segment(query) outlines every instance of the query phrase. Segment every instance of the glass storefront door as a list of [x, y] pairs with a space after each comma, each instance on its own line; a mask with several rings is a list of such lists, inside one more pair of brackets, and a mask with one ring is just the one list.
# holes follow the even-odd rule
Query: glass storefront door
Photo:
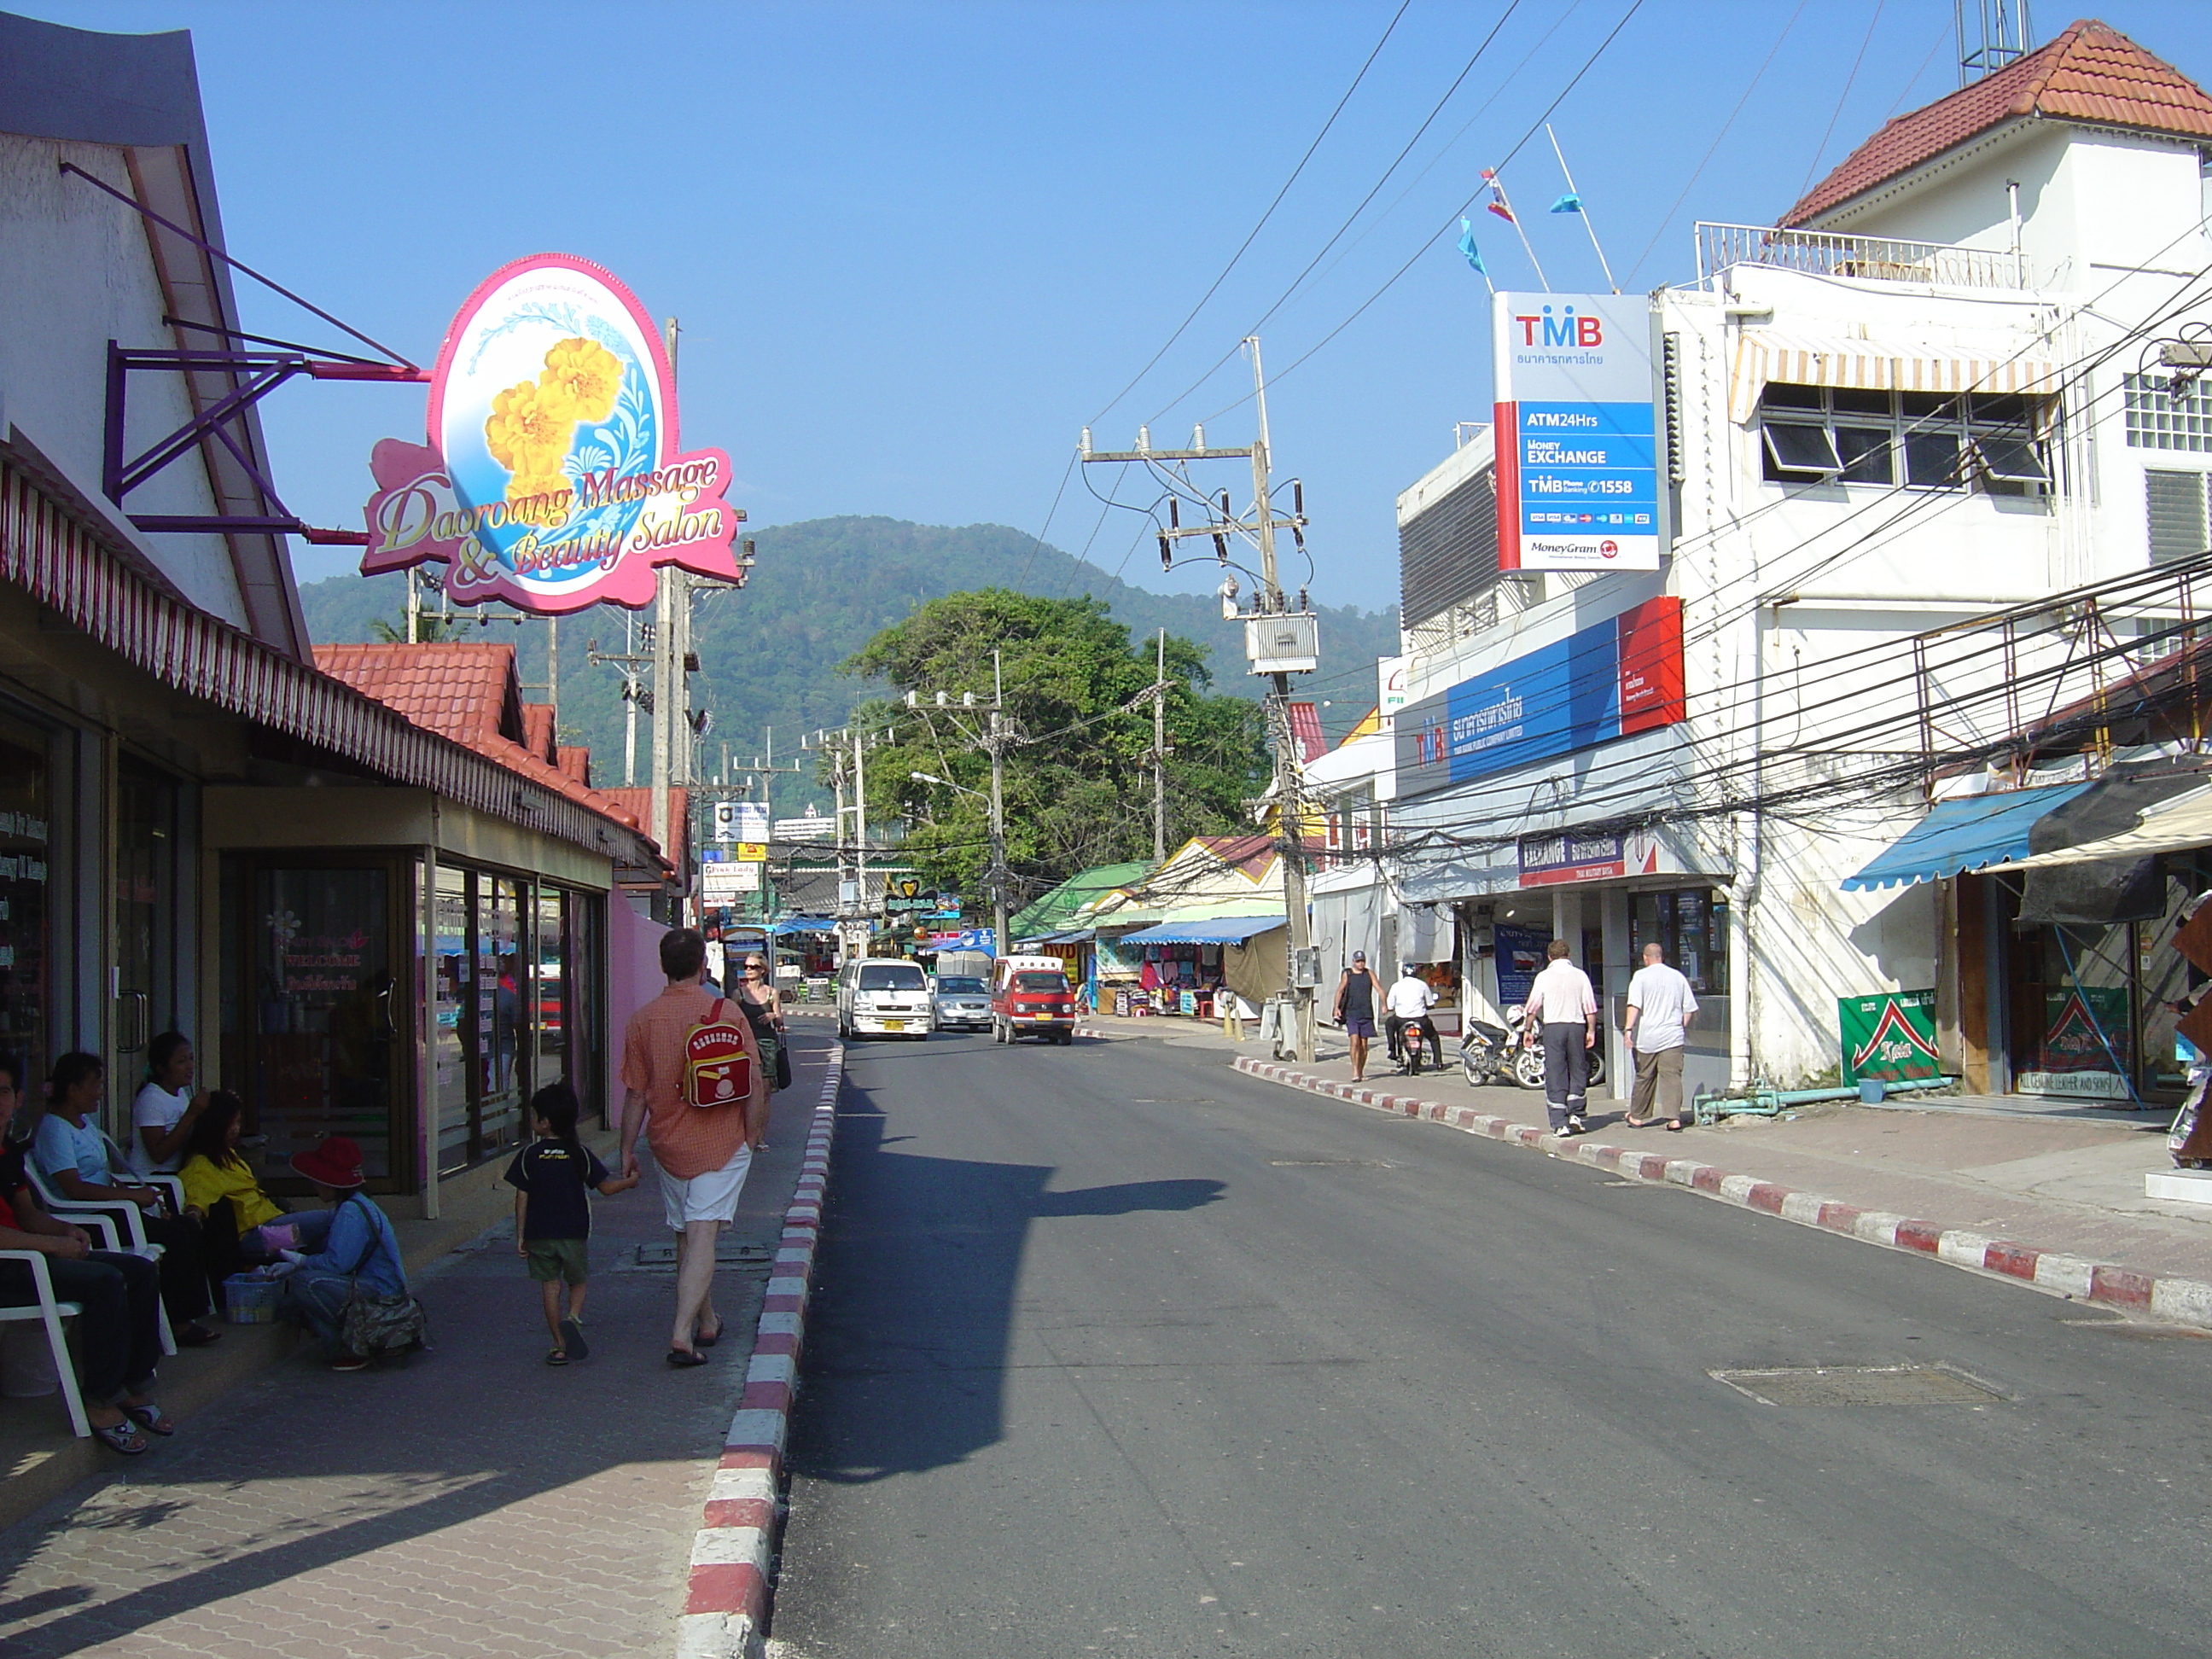
[[175, 779], [126, 757], [118, 766], [114, 865], [117, 1006], [113, 1014], [112, 1073], [134, 1088], [136, 1073], [152, 1035], [179, 1026], [177, 963], [179, 897], [179, 786]]
[[395, 897], [408, 890], [404, 876], [387, 861], [291, 863], [234, 860], [224, 871], [225, 956], [238, 988], [225, 998], [224, 1077], [241, 1084], [252, 1125], [269, 1138], [264, 1164], [273, 1176], [286, 1170], [289, 1158], [335, 1133], [358, 1142], [373, 1189], [392, 1190], [410, 1162], [400, 1150], [405, 1129], [407, 1031], [411, 1024], [398, 994], [394, 972]]
[[51, 1057], [48, 1038], [50, 1009], [49, 893], [52, 796], [46, 741], [41, 732], [0, 723], [0, 1045], [24, 1066], [27, 1092], [45, 1077]]

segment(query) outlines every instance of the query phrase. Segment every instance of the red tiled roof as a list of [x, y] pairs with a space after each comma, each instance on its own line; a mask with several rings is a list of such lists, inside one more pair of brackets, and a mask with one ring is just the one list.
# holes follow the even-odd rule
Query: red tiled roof
[[[611, 792], [594, 790], [574, 771], [556, 765], [518, 740], [526, 730], [512, 645], [470, 642], [408, 644], [398, 642], [319, 645], [314, 648], [317, 668], [399, 713], [413, 723], [441, 734], [615, 822], [634, 829], [647, 825]], [[550, 709], [544, 709], [550, 757]]]
[[579, 746], [564, 746], [556, 749], [555, 763], [567, 775], [588, 787], [592, 784], [589, 748]]
[[2212, 139], [2212, 98], [2184, 74], [2100, 21], [2075, 21], [2048, 44], [1945, 98], [1888, 121], [1799, 201], [1780, 222], [1796, 228], [2006, 121], [2033, 117], [2126, 127], [2198, 139]]
[[[629, 815], [649, 835], [651, 831], [653, 790], [649, 787], [612, 788], [596, 792]], [[687, 793], [683, 787], [672, 787], [669, 791], [669, 811], [672, 837], [678, 844], [678, 852], [683, 852], [688, 823]]]
[[530, 752], [550, 764], [558, 765], [555, 734], [555, 711], [551, 705], [526, 702], [520, 706], [523, 722], [523, 744]]

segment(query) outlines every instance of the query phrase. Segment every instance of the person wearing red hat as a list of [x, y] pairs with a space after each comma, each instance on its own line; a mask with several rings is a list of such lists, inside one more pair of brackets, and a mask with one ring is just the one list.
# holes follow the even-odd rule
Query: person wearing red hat
[[345, 1309], [356, 1281], [364, 1293], [392, 1297], [407, 1292], [404, 1262], [393, 1224], [362, 1190], [364, 1178], [361, 1150], [353, 1139], [333, 1133], [312, 1150], [293, 1156], [290, 1166], [313, 1185], [319, 1200], [332, 1206], [332, 1217], [322, 1249], [310, 1255], [287, 1250], [281, 1255], [291, 1267], [279, 1307], [279, 1316], [303, 1325], [324, 1341], [336, 1371], [357, 1371], [369, 1365], [369, 1357], [349, 1352], [340, 1346], [339, 1332]]

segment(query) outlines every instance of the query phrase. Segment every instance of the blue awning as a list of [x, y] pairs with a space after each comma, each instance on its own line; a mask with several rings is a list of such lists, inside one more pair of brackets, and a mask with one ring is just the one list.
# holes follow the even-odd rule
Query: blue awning
[[2081, 795], [2094, 786], [2085, 782], [1940, 800], [1921, 822], [1841, 884], [1845, 890], [1862, 891], [1905, 886], [2021, 860], [2030, 854], [2030, 830], [2043, 816]]
[[799, 933], [834, 934], [837, 930], [837, 924], [833, 919], [793, 916], [776, 922], [766, 931], [779, 935]]
[[1168, 922], [1122, 935], [1120, 945], [1188, 943], [1206, 944], [1243, 943], [1253, 937], [1286, 926], [1287, 915], [1279, 913], [1269, 915], [1218, 917], [1180, 923]]

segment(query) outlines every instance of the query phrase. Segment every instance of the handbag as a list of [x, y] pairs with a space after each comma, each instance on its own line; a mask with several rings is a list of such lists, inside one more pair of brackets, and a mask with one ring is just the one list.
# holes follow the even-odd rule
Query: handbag
[[339, 1320], [339, 1345], [347, 1352], [357, 1357], [372, 1357], [427, 1349], [427, 1312], [416, 1298], [406, 1291], [387, 1296], [364, 1292], [357, 1277], [381, 1243], [381, 1234], [372, 1223], [372, 1238], [349, 1276], [349, 1293]]

